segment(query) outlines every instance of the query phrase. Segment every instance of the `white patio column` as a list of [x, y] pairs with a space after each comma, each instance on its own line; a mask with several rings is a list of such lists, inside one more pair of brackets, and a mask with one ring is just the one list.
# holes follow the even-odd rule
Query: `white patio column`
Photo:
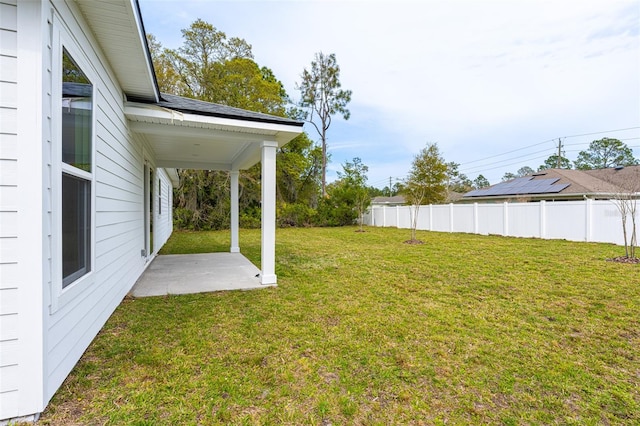
[[276, 198], [276, 156], [277, 142], [267, 141], [261, 143], [261, 193], [262, 197], [261, 214], [261, 284], [266, 285], [277, 284], [277, 278], [275, 274], [275, 236], [276, 214], [275, 204]]
[[230, 174], [230, 216], [230, 224], [231, 240], [230, 253], [240, 253], [239, 240], [239, 171], [231, 171]]

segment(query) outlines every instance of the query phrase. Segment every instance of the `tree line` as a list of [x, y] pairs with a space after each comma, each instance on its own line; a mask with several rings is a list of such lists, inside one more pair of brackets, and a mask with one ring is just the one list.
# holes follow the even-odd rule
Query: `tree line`
[[[336, 226], [352, 224], [361, 218], [374, 196], [403, 194], [411, 204], [435, 204], [447, 201], [453, 193], [462, 193], [489, 186], [490, 182], [482, 174], [472, 181], [460, 171], [460, 164], [453, 162], [445, 162], [436, 144], [428, 144], [415, 157], [407, 178], [390, 187], [379, 189], [367, 185], [368, 167], [358, 158], [345, 162], [336, 181], [326, 184], [326, 168], [330, 158], [327, 149], [327, 134], [333, 116], [339, 115], [346, 120], [351, 116], [347, 106], [351, 99], [351, 91], [340, 88], [340, 71], [335, 54], [316, 53], [310, 67], [304, 69], [296, 89], [300, 91], [300, 102], [294, 103], [272, 70], [255, 62], [251, 45], [242, 38], [229, 37], [209, 23], [199, 19], [182, 31], [182, 45], [176, 49], [166, 49], [152, 34], [147, 37], [159, 87], [162, 92], [293, 119], [304, 120], [312, 125], [320, 140], [316, 144], [305, 131], [279, 150], [276, 163], [277, 221], [280, 226]], [[181, 181], [174, 194], [174, 219], [176, 228], [198, 230], [228, 229], [230, 218], [230, 176], [228, 171], [204, 170], [177, 170]], [[580, 153], [575, 163], [576, 168], [595, 168], [638, 163], [627, 146], [614, 139], [604, 138], [591, 144], [589, 149]], [[260, 163], [239, 173], [240, 227], [260, 227]], [[564, 156], [548, 158], [539, 170], [554, 167], [570, 168], [571, 164]], [[533, 169], [525, 166], [516, 173], [506, 173], [503, 179], [534, 173]]]
[[[326, 135], [334, 115], [339, 114], [346, 120], [350, 115], [347, 105], [351, 98], [351, 91], [342, 89], [339, 78], [340, 70], [334, 54], [317, 53], [308, 70], [304, 68], [298, 88], [302, 100], [295, 105], [272, 70], [255, 62], [251, 45], [244, 39], [228, 36], [209, 23], [199, 19], [182, 31], [182, 45], [176, 49], [167, 49], [150, 33], [147, 38], [159, 88], [162, 92], [278, 116], [307, 121], [317, 130], [321, 143], [316, 143], [304, 132], [278, 150], [276, 163], [277, 219], [280, 226], [336, 225], [353, 223], [357, 213], [350, 197], [360, 191], [352, 192], [354, 182], [366, 182], [366, 168], [358, 159], [344, 165], [345, 169], [338, 181], [326, 185], [326, 168], [330, 157], [327, 151]], [[176, 227], [184, 229], [207, 230], [228, 228], [230, 219], [230, 176], [228, 171], [206, 170], [178, 170], [180, 182], [174, 193], [174, 217]], [[239, 193], [240, 227], [260, 227], [260, 163], [239, 173]], [[353, 176], [353, 171], [360, 173], [358, 177]]]
[[[565, 156], [565, 152], [561, 149], [559, 154], [554, 154], [548, 157], [537, 169], [538, 172], [554, 168], [565, 169], [588, 170], [607, 168], [621, 166], [631, 166], [640, 164], [638, 159], [634, 158], [632, 150], [624, 143], [618, 139], [605, 137], [598, 140], [592, 141], [587, 149], [579, 152], [576, 160], [572, 162]], [[528, 166], [523, 166], [514, 173], [510, 172], [505, 173], [501, 180], [505, 181], [535, 173], [537, 171]]]

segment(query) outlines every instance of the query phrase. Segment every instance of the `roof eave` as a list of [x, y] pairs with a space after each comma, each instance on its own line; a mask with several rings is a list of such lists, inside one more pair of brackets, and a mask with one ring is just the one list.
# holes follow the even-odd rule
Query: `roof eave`
[[[139, 3], [135, 0], [111, 0], [107, 2], [98, 2], [90, 0], [75, 0], [86, 20], [112, 69], [119, 84], [125, 94], [140, 99], [156, 102], [160, 99], [160, 93], [147, 41]], [[121, 25], [109, 25], [109, 19], [113, 22], [123, 23]], [[122, 41], [125, 38], [129, 43], [113, 42], [113, 40]]]
[[224, 117], [212, 115], [189, 113], [162, 107], [150, 104], [127, 101], [125, 104], [125, 114], [130, 120], [139, 121], [160, 120], [178, 126], [182, 125], [187, 126], [188, 122], [195, 124], [199, 127], [204, 126], [217, 126], [231, 130], [238, 131], [245, 129], [249, 129], [254, 132], [275, 132], [286, 137], [276, 139], [280, 146], [287, 143], [292, 139], [303, 131], [302, 126], [298, 126], [297, 122], [291, 123], [278, 123], [254, 120], [236, 117]]

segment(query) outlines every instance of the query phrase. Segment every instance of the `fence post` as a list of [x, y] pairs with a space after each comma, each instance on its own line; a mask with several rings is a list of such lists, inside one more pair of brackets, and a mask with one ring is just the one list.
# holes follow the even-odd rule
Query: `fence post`
[[429, 204], [429, 231], [432, 231], [433, 229], [433, 205], [431, 204]]
[[399, 207], [401, 206], [396, 205], [396, 226], [399, 230], [401, 228], [400, 225], [400, 212]]
[[542, 240], [546, 238], [546, 201], [541, 199], [540, 204], [540, 229], [539, 236]]
[[508, 202], [504, 202], [503, 205], [503, 236], [507, 236], [509, 235], [508, 222]]
[[589, 243], [592, 239], [592, 208], [593, 200], [589, 198], [585, 200], [585, 241]]
[[453, 203], [450, 203], [449, 206], [449, 232], [453, 232], [454, 228], [454, 210]]
[[479, 234], [479, 216], [478, 218], [479, 210], [478, 204], [476, 201], [473, 205], [473, 224], [474, 234]]
[[382, 227], [386, 227], [386, 205], [383, 205], [382, 208]]
[[371, 206], [371, 226], [374, 227], [375, 227], [375, 211], [376, 207], [375, 206]]

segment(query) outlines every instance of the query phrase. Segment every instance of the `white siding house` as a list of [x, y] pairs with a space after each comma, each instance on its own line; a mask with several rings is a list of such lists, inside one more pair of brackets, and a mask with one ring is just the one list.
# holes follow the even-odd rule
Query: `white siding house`
[[[85, 350], [172, 232], [172, 191], [177, 182], [176, 167], [227, 170], [232, 174], [232, 194], [237, 194], [237, 171], [263, 160], [263, 202], [262, 283], [276, 283], [274, 264], [275, 238], [275, 150], [301, 132], [300, 122], [165, 95], [158, 92], [137, 0], [110, 0], [102, 2], [87, 0], [0, 0], [0, 424], [10, 419], [32, 418], [42, 411]], [[232, 214], [232, 251], [237, 251], [237, 214]], [[230, 200], [237, 210], [237, 199]]]
[[20, 357], [18, 339], [18, 328], [19, 274], [17, 260], [18, 214], [17, 209], [19, 189], [17, 163], [18, 156], [17, 119], [17, 19], [17, 11], [16, 0], [0, 2], [0, 184], [0, 363], [0, 407], [10, 404], [17, 405], [19, 377], [18, 361]]

